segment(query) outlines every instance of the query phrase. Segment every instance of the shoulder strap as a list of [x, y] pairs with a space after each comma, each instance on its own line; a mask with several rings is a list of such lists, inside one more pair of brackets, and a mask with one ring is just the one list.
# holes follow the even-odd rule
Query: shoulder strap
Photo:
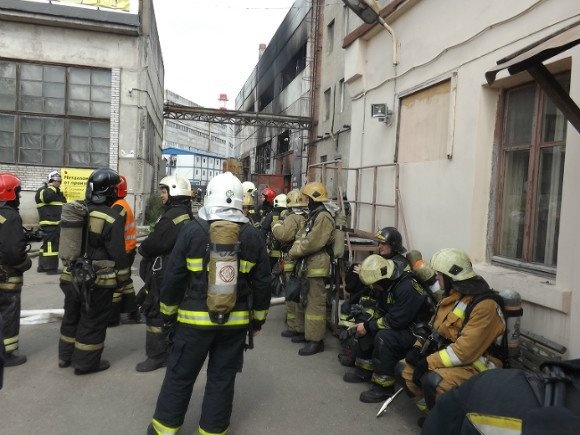
[[209, 237], [209, 226], [208, 222], [202, 219], [197, 216], [193, 216], [195, 217], [193, 218], [204, 231]]

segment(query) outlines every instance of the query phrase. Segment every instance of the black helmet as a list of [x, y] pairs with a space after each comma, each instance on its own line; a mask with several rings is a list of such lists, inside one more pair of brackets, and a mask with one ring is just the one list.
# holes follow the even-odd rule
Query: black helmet
[[94, 171], [89, 177], [86, 192], [86, 200], [94, 204], [104, 204], [108, 203], [110, 205], [116, 198], [116, 187], [120, 181], [120, 177], [117, 172], [109, 168], [101, 168]]
[[393, 251], [399, 254], [403, 254], [406, 252], [406, 248], [402, 244], [402, 236], [398, 230], [394, 227], [384, 227], [376, 233], [375, 237], [379, 243], [385, 243], [391, 246]]

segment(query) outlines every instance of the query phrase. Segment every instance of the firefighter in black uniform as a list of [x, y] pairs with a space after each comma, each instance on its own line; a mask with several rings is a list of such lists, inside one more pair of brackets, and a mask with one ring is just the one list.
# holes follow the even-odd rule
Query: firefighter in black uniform
[[374, 316], [353, 326], [359, 339], [355, 369], [346, 373], [343, 378], [345, 382], [355, 383], [371, 381], [371, 389], [360, 394], [360, 401], [367, 403], [374, 403], [383, 401], [393, 394], [392, 386], [395, 382], [394, 373], [397, 363], [412, 347], [415, 340], [411, 330], [414, 323], [428, 320], [432, 311], [426, 292], [420, 284], [416, 281], [412, 272], [404, 271], [401, 265], [378, 255], [371, 255], [364, 260], [360, 267], [359, 275], [363, 284], [372, 286], [375, 293], [376, 305]]
[[174, 175], [165, 177], [160, 181], [159, 188], [163, 205], [163, 212], [147, 239], [142, 242], [138, 250], [142, 257], [140, 268], [140, 274], [145, 284], [139, 293], [138, 300], [146, 319], [146, 351], [147, 359], [137, 364], [136, 368], [137, 372], [150, 372], [166, 365], [167, 343], [162, 333], [163, 319], [159, 310], [160, 290], [168, 258], [175, 244], [179, 232], [184, 224], [192, 219], [190, 183], [186, 178]]
[[[208, 183], [204, 205], [197, 217], [182, 228], [170, 257], [161, 294], [161, 312], [166, 322], [164, 328], [176, 323], [164, 381], [158, 399], [154, 417], [148, 429], [148, 434], [161, 434], [176, 433], [181, 429], [189, 403], [194, 383], [208, 355], [207, 380], [198, 431], [203, 434], [223, 434], [228, 430], [232, 409], [236, 373], [242, 369], [246, 334], [252, 347], [251, 339], [260, 329], [265, 320], [270, 300], [270, 267], [264, 244], [259, 232], [250, 224], [242, 212], [242, 183], [230, 173], [226, 172], [215, 177]], [[214, 249], [219, 249], [219, 245], [210, 244], [210, 240], [215, 240], [215, 225], [238, 230], [237, 241], [230, 248], [236, 247], [238, 271], [231, 271], [231, 266], [220, 266], [212, 273]], [[211, 289], [219, 282], [222, 287], [229, 288], [228, 283], [233, 283], [232, 293], [235, 297], [235, 304], [227, 314], [210, 310], [213, 303]], [[237, 278], [237, 284], [230, 279]]]
[[58, 269], [59, 263], [58, 253], [59, 243], [59, 225], [62, 209], [62, 205], [67, 202], [64, 194], [60, 191], [60, 187], [62, 179], [58, 171], [52, 171], [47, 178], [47, 183], [37, 190], [35, 197], [39, 219], [40, 228], [44, 232], [43, 243], [39, 252], [39, 256], [37, 272], [45, 272], [48, 274], [55, 274], [59, 273]]
[[[86, 201], [88, 209], [88, 235], [85, 231], [83, 246], [90, 264], [80, 268], [81, 264], [78, 260], [64, 269], [60, 279], [60, 285], [65, 295], [64, 314], [61, 325], [59, 345], [59, 367], [64, 368], [73, 365], [77, 376], [109, 369], [110, 365], [108, 361], [101, 359], [112, 302], [113, 293], [117, 287], [116, 269], [125, 267], [127, 261], [124, 236], [124, 221], [117, 210], [110, 207], [116, 199], [116, 186], [120, 181], [120, 177], [113, 169], [102, 168], [94, 171], [89, 178], [86, 194]], [[96, 275], [91, 283], [82, 279], [91, 275], [87, 271], [88, 266]]]
[[19, 346], [20, 313], [21, 307], [21, 292], [23, 284], [23, 273], [31, 267], [31, 261], [27, 254], [27, 246], [20, 216], [18, 210], [20, 202], [20, 194], [21, 184], [19, 178], [12, 174], [6, 173], [0, 173], [0, 316], [3, 320], [4, 326], [3, 351], [5, 360], [4, 364], [8, 367], [22, 364], [26, 362], [26, 356], [15, 353]]
[[262, 202], [259, 208], [258, 213], [258, 218], [260, 221], [269, 213], [273, 210], [273, 202], [276, 195], [276, 191], [269, 187], [265, 187], [262, 192]]

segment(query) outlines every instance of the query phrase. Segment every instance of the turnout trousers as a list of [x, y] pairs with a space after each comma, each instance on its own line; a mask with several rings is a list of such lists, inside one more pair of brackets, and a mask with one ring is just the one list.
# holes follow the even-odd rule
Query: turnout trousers
[[58, 251], [59, 249], [60, 227], [58, 225], [54, 226], [43, 226], [42, 230], [45, 234], [43, 238], [43, 242], [39, 251], [38, 272], [54, 271], [58, 269], [59, 263]]
[[157, 402], [155, 413], [148, 430], [148, 434], [157, 434], [176, 433], [182, 426], [191, 397], [194, 384], [208, 354], [207, 378], [199, 425], [199, 432], [205, 434], [222, 434], [229, 428], [234, 394], [235, 375], [242, 369], [246, 329], [198, 329], [178, 323], [174, 338], [174, 342], [169, 353], [166, 373]]
[[[20, 312], [21, 310], [21, 293], [22, 279], [20, 276], [20, 286], [14, 290], [4, 290], [0, 289], [0, 315], [3, 319], [4, 325], [4, 335], [3, 342], [4, 350], [7, 354], [16, 351], [19, 347]], [[9, 278], [12, 279], [16, 279], [19, 277]]]
[[109, 321], [110, 324], [115, 325], [119, 324], [121, 313], [136, 313], [138, 309], [136, 301], [136, 296], [133, 281], [131, 277], [131, 268], [134, 262], [136, 251], [133, 251], [127, 254], [130, 264], [124, 268], [117, 271], [117, 278], [119, 285], [113, 293], [112, 302], [111, 315]]
[[[288, 328], [291, 331], [300, 333], [304, 333], [304, 309], [300, 303], [291, 301], [285, 301], [287, 311], [286, 316], [286, 320]], [[288, 282], [289, 277], [291, 273], [285, 273], [285, 282]]]
[[87, 370], [96, 369], [99, 365], [106, 335], [106, 331], [110, 314], [114, 285], [105, 286], [95, 285], [90, 294], [89, 300], [86, 299], [86, 295], [81, 294], [73, 287], [71, 274], [65, 271], [61, 276], [60, 286], [65, 296], [64, 307], [64, 315], [61, 323], [59, 345], [59, 360], [70, 361], [75, 369]]
[[[324, 339], [326, 328], [326, 289], [323, 277], [308, 277], [309, 287], [306, 306], [304, 313], [304, 325], [305, 339], [308, 341], [320, 341]], [[297, 312], [297, 322], [302, 322], [302, 313]]]

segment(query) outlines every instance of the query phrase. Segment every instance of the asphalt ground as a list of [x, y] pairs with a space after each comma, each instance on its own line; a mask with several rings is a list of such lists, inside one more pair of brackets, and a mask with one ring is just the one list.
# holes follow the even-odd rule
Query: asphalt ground
[[[111, 368], [103, 372], [84, 376], [75, 376], [72, 368], [60, 369], [57, 364], [57, 348], [60, 322], [20, 326], [20, 352], [29, 358], [25, 365], [5, 369], [4, 387], [0, 392], [0, 433], [57, 435], [68, 434], [144, 434], [152, 416], [165, 369], [147, 373], [136, 373], [134, 366], [144, 359], [145, 325], [122, 325], [108, 330], [103, 357], [111, 362]], [[376, 433], [399, 434], [418, 434], [419, 430], [416, 422], [420, 414], [410, 399], [404, 394], [399, 395], [380, 418], [375, 417], [381, 404], [366, 404], [359, 401], [358, 396], [369, 384], [347, 384], [341, 380], [346, 369], [337, 360], [339, 342], [327, 331], [325, 352], [304, 358], [297, 353], [300, 346], [279, 335], [284, 328], [285, 306], [271, 306], [268, 319], [260, 335], [255, 338], [255, 349], [246, 352], [243, 372], [237, 377], [234, 407], [229, 434], [369, 434]], [[37, 260], [33, 260], [33, 268], [24, 274], [23, 309], [63, 308], [63, 295], [58, 285], [58, 277], [36, 273]], [[204, 368], [197, 380], [185, 423], [180, 434], [196, 433], [206, 375]], [[133, 268], [135, 286], [138, 290], [142, 284], [137, 275], [138, 257]]]

